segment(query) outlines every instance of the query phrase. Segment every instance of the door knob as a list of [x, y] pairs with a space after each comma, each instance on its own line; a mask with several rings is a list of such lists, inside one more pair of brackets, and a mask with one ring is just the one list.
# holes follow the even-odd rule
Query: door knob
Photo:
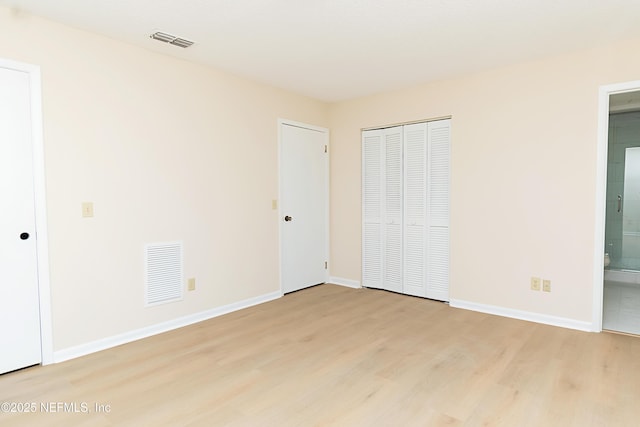
[[284, 219], [286, 222], [290, 222], [292, 219], [292, 217], [287, 215], [287, 217], [286, 215]]
[[23, 240], [27, 240], [29, 237], [30, 236], [29, 233], [25, 232], [24, 232], [20, 234], [20, 239]]

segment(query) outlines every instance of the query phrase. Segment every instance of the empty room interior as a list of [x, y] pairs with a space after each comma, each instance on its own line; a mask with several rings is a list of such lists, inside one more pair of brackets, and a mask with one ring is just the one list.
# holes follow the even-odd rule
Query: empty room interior
[[206, 1], [91, 1], [0, 0], [0, 322], [4, 339], [0, 352], [0, 426], [635, 426], [640, 418], [640, 99], [640, 2], [628, 0], [600, 2], [383, 0], [371, 2]]

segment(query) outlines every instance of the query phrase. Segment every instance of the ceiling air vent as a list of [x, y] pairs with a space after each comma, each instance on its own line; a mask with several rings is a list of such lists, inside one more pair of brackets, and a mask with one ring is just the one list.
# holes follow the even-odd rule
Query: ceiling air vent
[[192, 41], [177, 37], [166, 33], [160, 32], [156, 32], [152, 34], [151, 33], [150, 38], [184, 48], [187, 48], [195, 43]]

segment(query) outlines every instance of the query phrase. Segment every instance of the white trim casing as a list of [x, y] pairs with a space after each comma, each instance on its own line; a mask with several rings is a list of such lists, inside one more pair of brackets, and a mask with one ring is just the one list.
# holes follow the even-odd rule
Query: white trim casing
[[605, 217], [606, 213], [606, 192], [609, 115], [609, 97], [613, 94], [636, 91], [640, 91], [640, 80], [628, 82], [601, 86], [599, 90], [598, 111], [598, 124], [596, 178], [595, 186], [596, 190], [594, 244], [593, 275], [593, 306], [592, 319], [593, 331], [598, 332], [602, 331], [604, 274]]
[[549, 325], [578, 330], [583, 331], [593, 331], [593, 326], [591, 323], [572, 319], [513, 309], [453, 299], [449, 303], [451, 307], [463, 309], [511, 318]]
[[263, 303], [271, 301], [282, 297], [282, 293], [279, 290], [271, 293], [248, 299], [209, 310], [175, 319], [150, 326], [127, 332], [114, 336], [101, 339], [62, 350], [56, 351], [54, 355], [54, 361], [57, 363], [72, 359], [107, 349], [141, 339], [166, 332], [206, 320]]
[[40, 323], [41, 355], [41, 365], [53, 364], [53, 348], [51, 302], [47, 217], [46, 200], [46, 189], [43, 136], [42, 97], [41, 72], [39, 66], [4, 59], [0, 58], [0, 68], [10, 69], [27, 73], [29, 77], [30, 93], [33, 160], [36, 243], [37, 258]]

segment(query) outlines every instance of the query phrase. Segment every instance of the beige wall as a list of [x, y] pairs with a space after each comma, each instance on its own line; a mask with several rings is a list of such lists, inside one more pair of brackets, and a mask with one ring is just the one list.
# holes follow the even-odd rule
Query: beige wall
[[[595, 228], [597, 117], [598, 89], [600, 85], [640, 79], [640, 57], [636, 54], [640, 40], [630, 41], [589, 51], [527, 63], [332, 105], [330, 112], [332, 139], [331, 176], [331, 252], [332, 276], [361, 281], [360, 128], [452, 115], [451, 236], [451, 298], [587, 322], [592, 322], [594, 232]], [[532, 275], [552, 280], [551, 294], [529, 291], [529, 281]]]
[[[238, 78], [203, 66], [185, 62], [28, 15], [17, 15], [0, 7], [0, 57], [39, 65], [42, 71], [44, 135], [50, 252], [54, 350], [64, 349], [279, 290], [277, 211], [271, 210], [271, 200], [278, 198], [277, 118], [285, 118], [322, 126], [328, 125], [326, 104]], [[185, 293], [185, 301], [149, 308], [143, 307], [143, 244], [176, 240], [184, 241], [186, 276], [197, 278], [197, 291]], [[92, 201], [95, 205], [95, 218], [81, 219], [81, 202]]]
[[[277, 198], [277, 117], [331, 127], [331, 275], [360, 281], [360, 128], [451, 115], [453, 135], [452, 146], [451, 298], [585, 321], [591, 320], [595, 194], [597, 97], [599, 85], [640, 79], [640, 59], [636, 54], [637, 40], [570, 55], [519, 65], [328, 106], [313, 100], [37, 18], [0, 8], [0, 57], [41, 65], [42, 72], [54, 349], [60, 350], [278, 290], [278, 221], [270, 200]], [[185, 294], [185, 301], [151, 308], [143, 308], [143, 244], [174, 240], [185, 241], [185, 276], [197, 278], [197, 291]], [[549, 294], [529, 292], [529, 277], [534, 275], [552, 279], [553, 292]], [[95, 218], [81, 219], [82, 201], [95, 202]]]

